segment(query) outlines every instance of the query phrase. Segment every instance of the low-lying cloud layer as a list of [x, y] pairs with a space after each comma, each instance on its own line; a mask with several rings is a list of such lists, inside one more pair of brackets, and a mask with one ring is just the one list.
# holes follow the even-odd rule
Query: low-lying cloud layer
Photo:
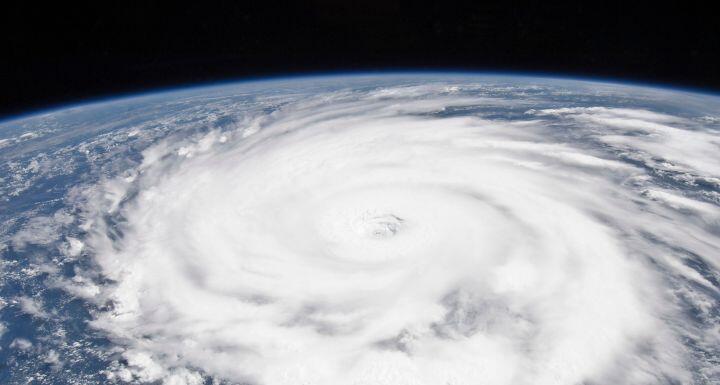
[[717, 376], [717, 364], [700, 361], [689, 339], [711, 345], [718, 342], [717, 324], [703, 329], [687, 315], [679, 295], [687, 281], [718, 297], [717, 282], [689, 267], [689, 260], [703, 262], [712, 275], [718, 272], [720, 212], [711, 187], [693, 195], [682, 190], [693, 183], [720, 184], [720, 151], [717, 133], [688, 118], [635, 108], [588, 107], [525, 109], [517, 120], [475, 113], [471, 109], [526, 105], [525, 98], [476, 98], [447, 86], [420, 86], [326, 93], [286, 104], [271, 113], [251, 115], [233, 130], [212, 131], [192, 140], [166, 140], [144, 151], [144, 163], [130, 174], [104, 182], [86, 208], [91, 237], [84, 240], [103, 275], [116, 283], [102, 286], [99, 296], [110, 300], [113, 308], [97, 313], [92, 325], [108, 333], [124, 350], [125, 365], [109, 374], [112, 378], [199, 384], [205, 376], [248, 384], [495, 384], [631, 384], [690, 383]]

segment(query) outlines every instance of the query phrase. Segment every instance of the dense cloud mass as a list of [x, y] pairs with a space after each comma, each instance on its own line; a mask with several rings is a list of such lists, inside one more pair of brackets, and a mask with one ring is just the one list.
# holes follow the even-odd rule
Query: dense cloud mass
[[[146, 147], [138, 164], [77, 191], [83, 237], [67, 244], [66, 254], [85, 252], [92, 263], [60, 286], [99, 306], [92, 312], [91, 327], [109, 337], [120, 359], [103, 372], [109, 380], [198, 384], [208, 381], [249, 384], [497, 384], [625, 384], [718, 383], [719, 379], [718, 273], [720, 268], [720, 139], [716, 116], [653, 106], [683, 105], [675, 92], [639, 90], [631, 97], [620, 98], [631, 89], [589, 83], [566, 88], [533, 85], [532, 79], [522, 79], [524, 86], [488, 85], [473, 79], [356, 86], [302, 95], [291, 89], [267, 97], [264, 107], [237, 112], [231, 124], [189, 135], [167, 135]], [[13, 237], [16, 247], [32, 241], [33, 230]]]

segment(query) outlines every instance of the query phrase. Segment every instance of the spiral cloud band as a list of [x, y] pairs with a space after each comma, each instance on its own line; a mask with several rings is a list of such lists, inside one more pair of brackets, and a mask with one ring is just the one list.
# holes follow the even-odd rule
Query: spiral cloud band
[[[716, 310], [717, 280], [692, 268], [700, 263], [718, 272], [720, 210], [717, 205], [720, 167], [717, 132], [701, 120], [632, 105], [614, 106], [542, 103], [527, 89], [478, 94], [481, 85], [416, 84], [331, 91], [286, 101], [279, 97], [271, 111], [243, 111], [234, 125], [184, 138], [169, 137], [144, 151], [142, 165], [120, 177], [106, 181], [87, 209], [90, 248], [100, 271], [112, 282], [99, 290], [113, 306], [96, 314], [93, 324], [123, 346], [124, 364], [107, 375], [125, 380], [201, 383], [205, 377], [242, 384], [614, 384], [699, 383], [717, 375], [717, 363], [707, 361], [720, 330], [710, 316]], [[676, 186], [707, 186], [689, 195]], [[502, 118], [486, 112], [493, 109], [509, 112]]]

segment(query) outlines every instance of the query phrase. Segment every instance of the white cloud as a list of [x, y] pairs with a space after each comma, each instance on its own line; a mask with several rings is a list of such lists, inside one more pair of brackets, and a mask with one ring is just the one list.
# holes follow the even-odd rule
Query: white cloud
[[14, 247], [18, 248], [22, 248], [28, 244], [46, 245], [56, 241], [59, 237], [61, 228], [73, 222], [74, 218], [64, 211], [60, 210], [51, 216], [37, 216], [29, 219], [22, 229], [13, 235], [11, 239]]
[[629, 151], [635, 154], [646, 153], [645, 160], [649, 163], [655, 158], [666, 159], [669, 163], [657, 165], [687, 171], [693, 171], [706, 176], [720, 176], [720, 140], [715, 132], [708, 131], [688, 120], [673, 116], [644, 110], [599, 107], [577, 108], [549, 109], [531, 112], [536, 115], [552, 115], [571, 120], [577, 124], [587, 125], [597, 129], [594, 133], [599, 139], [609, 145]]
[[24, 350], [22, 351], [29, 350], [33, 346], [32, 342], [26, 339], [22, 338], [16, 338], [15, 337], [9, 346], [13, 349]]
[[37, 318], [48, 318], [48, 313], [43, 310], [43, 303], [38, 299], [24, 296], [16, 298], [16, 300], [22, 312]]

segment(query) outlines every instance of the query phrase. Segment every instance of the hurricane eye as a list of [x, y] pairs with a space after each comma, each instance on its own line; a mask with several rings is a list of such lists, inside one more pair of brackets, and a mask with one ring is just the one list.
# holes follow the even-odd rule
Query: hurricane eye
[[382, 215], [379, 215], [361, 218], [358, 228], [361, 235], [369, 237], [381, 239], [384, 238], [389, 238], [395, 236], [402, 227], [404, 220], [396, 215], [390, 214], [386, 214]]

